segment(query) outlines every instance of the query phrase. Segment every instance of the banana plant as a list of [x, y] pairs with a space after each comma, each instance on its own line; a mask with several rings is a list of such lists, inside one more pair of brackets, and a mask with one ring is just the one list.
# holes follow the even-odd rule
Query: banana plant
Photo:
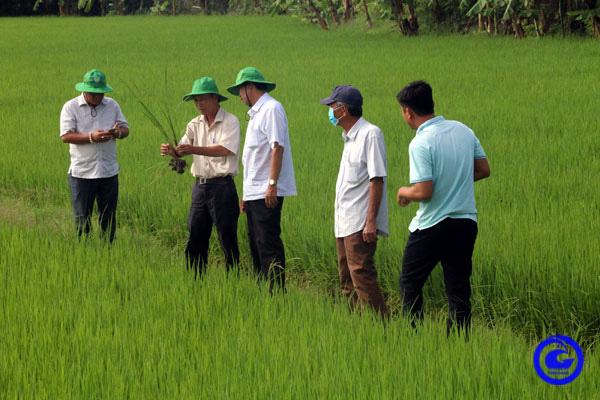
[[583, 22], [591, 30], [594, 37], [600, 39], [600, 7], [596, 8], [591, 8], [597, 5], [596, 0], [592, 1], [587, 1], [585, 2], [588, 9], [567, 12], [567, 16], [573, 17], [577, 20]]
[[534, 4], [534, 0], [509, 0], [506, 5], [502, 20], [512, 22], [512, 23], [516, 38], [525, 38], [525, 32], [522, 25], [524, 20], [537, 16], [539, 10], [531, 9]]
[[492, 33], [497, 32], [497, 16], [500, 8], [505, 4], [505, 0], [478, 0], [466, 14], [468, 17], [473, 17], [477, 16], [480, 30], [483, 30], [483, 17], [487, 18], [487, 32], [491, 34]]

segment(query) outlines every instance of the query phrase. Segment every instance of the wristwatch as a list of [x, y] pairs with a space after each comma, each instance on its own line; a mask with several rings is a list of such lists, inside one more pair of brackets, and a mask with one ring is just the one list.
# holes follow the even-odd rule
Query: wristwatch
[[277, 183], [277, 181], [273, 179], [270, 179], [268, 183], [270, 187], [271, 186], [275, 186]]

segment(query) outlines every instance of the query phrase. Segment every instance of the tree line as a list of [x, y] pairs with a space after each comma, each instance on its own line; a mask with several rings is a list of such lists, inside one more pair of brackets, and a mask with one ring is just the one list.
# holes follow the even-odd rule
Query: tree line
[[418, 35], [421, 30], [465, 33], [475, 31], [486, 32], [491, 35], [514, 35], [517, 39], [529, 36], [564, 35], [587, 35], [600, 39], [600, 0], [3, 0], [0, 10], [0, 16], [35, 15], [70, 15], [93, 16], [139, 14], [177, 15], [194, 13], [213, 14], [270, 15], [294, 15], [325, 29], [356, 21], [364, 21], [366, 27], [371, 27], [375, 21], [392, 22], [403, 35], [409, 36]]

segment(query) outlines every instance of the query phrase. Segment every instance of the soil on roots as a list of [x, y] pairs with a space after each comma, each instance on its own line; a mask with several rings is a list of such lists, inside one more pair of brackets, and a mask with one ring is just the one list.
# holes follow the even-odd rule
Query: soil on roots
[[180, 174], [183, 174], [187, 165], [186, 161], [184, 159], [178, 158], [171, 158], [171, 159], [169, 163], [170, 168]]

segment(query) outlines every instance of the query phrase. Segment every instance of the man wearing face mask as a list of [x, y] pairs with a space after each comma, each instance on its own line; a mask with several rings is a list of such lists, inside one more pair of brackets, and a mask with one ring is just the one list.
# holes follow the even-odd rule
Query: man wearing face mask
[[244, 168], [243, 197], [240, 203], [241, 212], [247, 215], [249, 242], [254, 268], [259, 277], [270, 280], [270, 294], [276, 287], [284, 291], [285, 279], [285, 255], [281, 235], [280, 221], [284, 197], [297, 195], [296, 189], [286, 114], [281, 104], [267, 93], [275, 88], [277, 84], [265, 80], [263, 74], [254, 67], [246, 67], [238, 73], [235, 85], [226, 88], [229, 92], [240, 97], [243, 103], [250, 107], [248, 123], [242, 157], [242, 163]]
[[335, 231], [340, 282], [343, 293], [350, 298], [352, 307], [359, 301], [362, 305], [368, 304], [383, 317], [387, 317], [389, 313], [381, 290], [377, 281], [377, 273], [374, 263], [378, 235], [389, 236], [387, 202], [387, 162], [385, 144], [382, 131], [376, 126], [366, 121], [362, 116], [363, 97], [357, 88], [349, 85], [340, 85], [333, 90], [330, 96], [319, 102], [329, 106], [329, 118], [332, 124], [344, 128], [342, 135], [344, 147], [336, 185], [335, 216]]

